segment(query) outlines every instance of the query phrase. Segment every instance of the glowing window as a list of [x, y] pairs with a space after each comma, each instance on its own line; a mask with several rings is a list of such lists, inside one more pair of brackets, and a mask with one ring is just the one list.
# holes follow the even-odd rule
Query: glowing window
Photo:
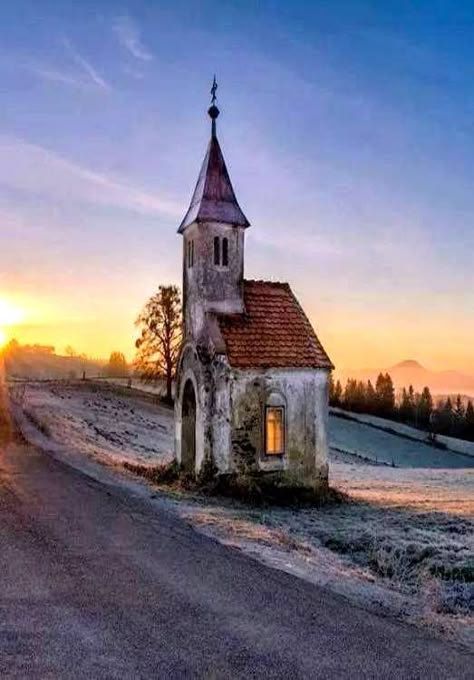
[[265, 453], [268, 455], [280, 455], [284, 454], [285, 438], [285, 411], [283, 406], [267, 406], [265, 414]]
[[227, 238], [223, 238], [222, 243], [222, 265], [225, 267], [229, 266], [228, 265], [228, 240]]

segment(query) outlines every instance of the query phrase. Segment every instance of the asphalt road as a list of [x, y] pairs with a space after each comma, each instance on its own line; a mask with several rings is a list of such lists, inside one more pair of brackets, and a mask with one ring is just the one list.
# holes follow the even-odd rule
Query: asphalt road
[[343, 599], [282, 572], [268, 568], [191, 530], [183, 521], [118, 487], [105, 485], [20, 442], [0, 446], [0, 678], [451, 678], [473, 678], [474, 658], [448, 644], [432, 639], [411, 627], [389, 621], [347, 604]]

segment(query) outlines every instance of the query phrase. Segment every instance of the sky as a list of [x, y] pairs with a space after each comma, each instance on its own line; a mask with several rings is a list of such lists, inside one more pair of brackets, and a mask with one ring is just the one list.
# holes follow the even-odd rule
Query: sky
[[176, 230], [188, 206], [209, 137], [209, 89], [215, 72], [218, 80], [218, 134], [240, 205], [252, 224], [246, 235], [246, 277], [289, 281], [337, 368], [385, 367], [412, 357], [433, 369], [452, 368], [474, 373], [474, 128], [474, 6], [472, 2], [354, 0], [195, 2], [63, 2], [5, 0], [0, 7], [0, 305], [16, 311], [5, 333], [22, 341], [53, 344], [60, 353], [68, 345], [97, 358], [118, 349], [133, 357], [134, 317], [159, 284], [181, 283], [181, 242]]

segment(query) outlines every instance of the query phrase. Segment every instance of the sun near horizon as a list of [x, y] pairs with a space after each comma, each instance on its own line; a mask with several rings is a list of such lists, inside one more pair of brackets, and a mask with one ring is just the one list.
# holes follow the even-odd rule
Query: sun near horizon
[[0, 297], [0, 348], [13, 338], [11, 331], [11, 327], [17, 327], [24, 319], [24, 311], [12, 301], [4, 297]]

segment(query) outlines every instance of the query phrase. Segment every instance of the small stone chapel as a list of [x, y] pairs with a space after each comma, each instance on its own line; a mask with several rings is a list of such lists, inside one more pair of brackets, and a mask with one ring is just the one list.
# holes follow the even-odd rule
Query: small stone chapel
[[288, 283], [244, 279], [245, 234], [250, 225], [236, 198], [216, 133], [216, 124], [219, 113], [216, 102], [214, 81], [212, 104], [208, 112], [211, 119], [211, 137], [189, 208], [178, 230], [183, 238], [183, 343], [177, 369], [175, 409], [175, 452], [177, 460], [188, 471], [198, 474], [206, 460], [211, 461], [220, 473], [245, 471], [282, 472], [286, 482], [325, 488], [328, 478], [328, 383], [332, 364]]

